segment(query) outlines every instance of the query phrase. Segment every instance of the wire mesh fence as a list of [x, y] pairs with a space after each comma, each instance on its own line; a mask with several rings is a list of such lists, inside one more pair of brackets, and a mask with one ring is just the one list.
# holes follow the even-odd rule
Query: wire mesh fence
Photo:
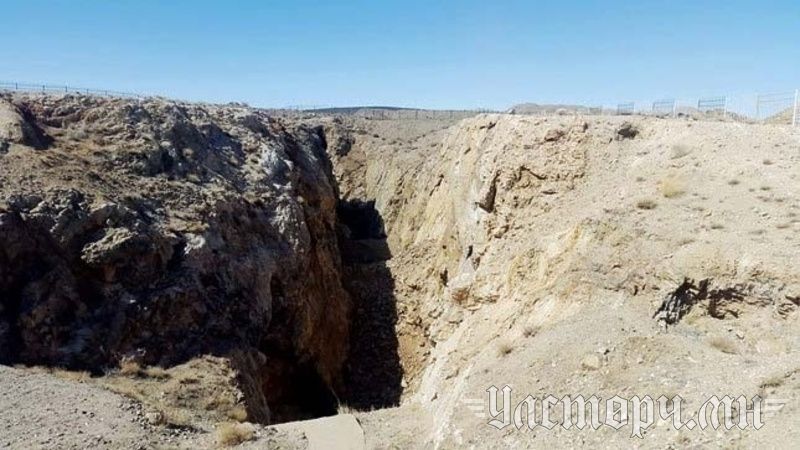
[[[646, 115], [662, 117], [674, 117], [689, 116], [701, 119], [717, 119], [736, 120], [744, 122], [791, 125], [800, 127], [800, 90], [766, 94], [732, 95], [705, 97], [697, 99], [677, 99], [671, 98], [652, 101], [640, 101], [619, 103], [613, 107], [593, 106], [578, 106], [560, 107], [552, 111], [546, 108], [526, 112], [508, 111], [516, 114], [558, 114], [569, 113], [587, 115]], [[275, 115], [294, 116], [326, 114], [331, 115], [347, 115], [377, 120], [426, 119], [462, 119], [484, 113], [501, 112], [485, 109], [443, 110], [387, 107], [369, 107], [343, 108], [308, 105], [279, 108], [263, 109]], [[138, 93], [60, 85], [0, 81], [0, 91], [9, 91], [93, 95], [107, 97], [142, 99], [149, 97]]]
[[629, 103], [622, 103], [617, 105], [616, 111], [617, 115], [631, 115], [635, 114], [635, 105], [634, 101]]
[[132, 98], [144, 98], [144, 96], [135, 93], [111, 90], [94, 89], [63, 85], [41, 84], [13, 82], [0, 82], [0, 90], [5, 91], [34, 92], [92, 95], [109, 97]]
[[653, 101], [651, 110], [654, 115], [661, 116], [667, 116], [672, 117], [676, 116], [677, 112], [676, 107], [677, 103], [676, 103], [675, 99], [665, 99], [661, 100]]
[[760, 123], [780, 125], [791, 125], [800, 127], [800, 92], [796, 90], [776, 93], [715, 96], [692, 99], [685, 99], [630, 102], [617, 105], [615, 108], [604, 108], [604, 114], [629, 115], [633, 114], [640, 115], [670, 117], [681, 117], [686, 116], [698, 119], [720, 119], [751, 123]]

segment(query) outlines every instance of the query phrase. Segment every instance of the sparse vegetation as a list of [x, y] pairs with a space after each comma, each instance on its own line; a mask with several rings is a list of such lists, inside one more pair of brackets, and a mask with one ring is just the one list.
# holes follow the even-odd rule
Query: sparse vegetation
[[255, 438], [255, 431], [254, 426], [248, 423], [233, 423], [221, 423], [217, 425], [216, 432], [216, 440], [219, 445], [225, 447], [232, 447]]
[[760, 388], [765, 389], [770, 388], [774, 388], [779, 387], [785, 383], [786, 376], [782, 375], [774, 376], [768, 378], [763, 382], [761, 383]]
[[228, 411], [227, 416], [231, 419], [237, 422], [246, 422], [248, 418], [248, 415], [245, 407], [241, 405], [237, 405]]
[[356, 410], [350, 406], [346, 404], [340, 402], [337, 408], [337, 413], [340, 415], [352, 414], [357, 411]]
[[192, 422], [192, 418], [186, 411], [173, 408], [166, 408], [160, 411], [163, 418], [163, 425], [173, 428], [186, 428], [191, 427]]
[[642, 199], [638, 201], [637, 200], [636, 206], [638, 209], [647, 210], [652, 210], [656, 208], [657, 204], [654, 200], [650, 199]]
[[502, 357], [507, 355], [511, 353], [513, 350], [513, 346], [511, 342], [507, 340], [502, 340], [498, 345], [497, 349], [498, 355]]
[[129, 359], [125, 359], [120, 362], [119, 369], [119, 374], [125, 376], [131, 376], [129, 377], [139, 376], [142, 374], [142, 370], [140, 364], [133, 360]]
[[681, 196], [686, 193], [686, 189], [685, 185], [682, 180], [676, 177], [667, 177], [662, 179], [659, 185], [659, 190], [665, 198], [675, 198]]
[[143, 375], [151, 378], [160, 379], [166, 379], [170, 378], [170, 374], [164, 369], [156, 366], [152, 366], [142, 370]]
[[523, 329], [523, 336], [527, 338], [534, 336], [538, 333], [538, 327], [536, 327], [532, 325], [526, 325]]

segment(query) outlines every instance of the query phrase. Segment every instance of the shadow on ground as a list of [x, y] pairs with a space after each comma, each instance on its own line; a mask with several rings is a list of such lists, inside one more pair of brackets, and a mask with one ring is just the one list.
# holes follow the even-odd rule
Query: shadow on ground
[[397, 311], [394, 293], [395, 282], [386, 264], [391, 257], [381, 216], [375, 208], [374, 201], [351, 200], [341, 202], [338, 209], [339, 218], [343, 228], [340, 242], [344, 267], [344, 285], [353, 297], [354, 307], [350, 343], [350, 355], [346, 364], [344, 374], [345, 391], [342, 402], [355, 409], [368, 410], [398, 405], [402, 392], [403, 371], [398, 352], [398, 342], [396, 333]]

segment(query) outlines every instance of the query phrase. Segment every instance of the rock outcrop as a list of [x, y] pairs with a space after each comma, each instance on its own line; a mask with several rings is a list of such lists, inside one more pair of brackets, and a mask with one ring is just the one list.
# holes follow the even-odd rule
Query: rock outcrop
[[[347, 354], [351, 301], [342, 286], [336, 215], [337, 193], [321, 128], [288, 125], [247, 108], [188, 105], [158, 100], [112, 100], [78, 96], [7, 96], [0, 100], [0, 137], [11, 144], [0, 158], [0, 356], [1, 362], [59, 366], [99, 372], [125, 361], [168, 367], [202, 354], [248, 354], [242, 367], [253, 381], [246, 391], [266, 397], [252, 400], [251, 416], [266, 421], [270, 418], [263, 401], [272, 409], [272, 420], [317, 415], [314, 408], [328, 408], [340, 379], [340, 371]], [[302, 390], [312, 389], [317, 400], [307, 398]]]

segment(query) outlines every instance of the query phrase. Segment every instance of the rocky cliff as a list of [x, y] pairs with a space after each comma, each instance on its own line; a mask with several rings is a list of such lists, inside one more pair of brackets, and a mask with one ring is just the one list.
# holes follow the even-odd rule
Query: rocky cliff
[[157, 100], [113, 100], [79, 96], [2, 95], [0, 103], [0, 360], [5, 363], [39, 364], [100, 372], [126, 361], [169, 367], [202, 354], [229, 355], [235, 349], [240, 365], [250, 378], [251, 416], [265, 421], [270, 419], [264, 400], [273, 407], [273, 419], [320, 414], [315, 409], [332, 407], [348, 345], [350, 298], [342, 286], [336, 212], [337, 194], [321, 128], [286, 124], [248, 108], [193, 105]]
[[[400, 408], [360, 417], [375, 449], [389, 438], [407, 448], [499, 448], [541, 446], [630, 444], [629, 433], [573, 433], [562, 428], [535, 432], [498, 431], [487, 425], [486, 389], [510, 384], [519, 397], [594, 393], [605, 399], [621, 393], [677, 393], [697, 405], [713, 392], [798, 399], [796, 349], [799, 342], [800, 278], [796, 266], [800, 226], [796, 167], [800, 133], [787, 127], [650, 118], [558, 116], [534, 117], [492, 114], [452, 123], [356, 120], [338, 125], [342, 151], [331, 153], [342, 197], [368, 203], [381, 215], [392, 260], [387, 261], [397, 313], [397, 340], [405, 386]], [[643, 446], [703, 444], [703, 436], [680, 434], [661, 426]], [[759, 441], [759, 433], [730, 434], [729, 446], [747, 446]], [[775, 427], [797, 418], [786, 410]]]

